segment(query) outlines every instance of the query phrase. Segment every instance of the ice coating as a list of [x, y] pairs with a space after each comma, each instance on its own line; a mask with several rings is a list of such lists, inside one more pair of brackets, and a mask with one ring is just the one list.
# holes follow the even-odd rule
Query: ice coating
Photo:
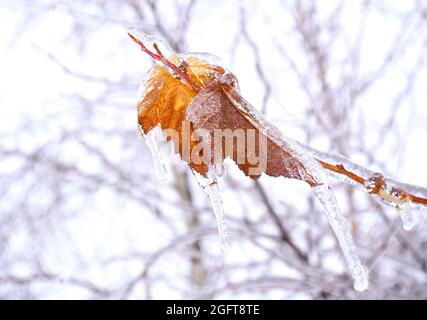
[[[345, 166], [349, 170], [358, 174], [362, 177], [369, 177], [375, 174], [375, 172], [369, 170], [364, 167], [352, 162], [347, 158], [343, 156], [339, 155], [335, 155], [324, 152], [319, 151], [309, 147], [301, 144], [302, 143], [297, 142], [300, 146], [302, 148], [309, 154], [314, 158], [318, 160], [333, 164], [340, 164]], [[334, 173], [330, 176], [336, 177], [341, 175], [337, 173]], [[343, 179], [348, 180], [344, 175]], [[354, 181], [352, 184], [357, 185]]]
[[[149, 84], [149, 79], [152, 75], [155, 69], [155, 65], [148, 70], [148, 71], [143, 77], [138, 88], [137, 97], [138, 95], [138, 105], [146, 96], [146, 95], [154, 89], [161, 89], [161, 87], [155, 88], [151, 85], [147, 85]], [[142, 131], [140, 127], [141, 133]]]
[[[411, 210], [427, 210], [427, 189], [422, 187], [402, 183], [376, 172], [370, 170], [351, 161], [346, 157], [318, 151], [314, 149], [300, 145], [316, 159], [334, 165], [340, 165], [347, 170], [357, 175], [362, 181], [358, 182], [353, 180], [342, 174], [326, 170], [329, 176], [334, 177], [343, 182], [349, 183], [362, 189], [366, 192], [378, 198], [383, 203], [396, 209], [402, 220], [404, 230], [411, 230], [414, 226], [414, 218]], [[418, 202], [414, 200], [414, 197], [418, 198]]]
[[344, 255], [347, 266], [354, 280], [354, 288], [358, 291], [363, 291], [367, 289], [369, 283], [369, 279], [366, 267], [363, 266], [358, 255], [346, 220], [340, 211], [335, 197], [327, 184], [322, 184], [312, 188], [315, 195], [321, 204], [324, 211], [328, 217], [330, 225], [334, 231]]
[[329, 177], [340, 182], [351, 185], [352, 186], [357, 186], [357, 182], [351, 179], [346, 176], [333, 171], [327, 170], [325, 170], [325, 174]]
[[213, 210], [216, 218], [218, 233], [220, 238], [221, 248], [224, 251], [228, 251], [231, 247], [231, 245], [228, 236], [227, 227], [225, 219], [223, 204], [220, 192], [218, 186], [218, 182], [216, 177], [211, 168], [206, 176], [200, 175], [197, 171], [193, 170], [192, 171], [198, 183], [204, 190], [208, 196], [212, 204]]
[[399, 212], [402, 222], [403, 228], [405, 231], [409, 231], [412, 230], [415, 224], [413, 213], [409, 210], [411, 209], [404, 209]]
[[[132, 27], [128, 29], [128, 33], [138, 39], [143, 43], [151, 50], [153, 49], [153, 45], [156, 44], [162, 53], [166, 58], [172, 57], [175, 53], [164, 40], [160, 37], [159, 37], [152, 35], [147, 34], [135, 27]], [[163, 67], [165, 66], [158, 61], [157, 61], [156, 62]]]
[[[368, 273], [366, 269], [361, 263], [359, 258], [345, 219], [341, 214], [335, 198], [328, 185], [327, 176], [335, 178], [342, 182], [357, 186], [386, 204], [395, 208], [401, 217], [404, 230], [410, 230], [414, 225], [414, 219], [410, 209], [427, 209], [427, 189], [411, 185], [401, 183], [365, 168], [342, 156], [321, 152], [308, 147], [283, 135], [275, 126], [271, 124], [248, 103], [232, 90], [225, 93], [242, 116], [278, 146], [284, 149], [303, 164], [302, 168], [298, 168], [301, 179], [309, 183], [320, 202], [340, 243], [347, 264], [354, 279], [354, 288], [359, 291], [365, 290], [368, 286]], [[206, 192], [212, 202], [223, 249], [229, 247], [221, 197], [218, 188], [216, 176], [221, 176], [224, 172], [223, 162], [210, 166], [208, 175], [202, 176], [196, 172], [193, 172], [197, 180]], [[159, 46], [164, 57], [176, 57], [167, 67], [160, 60], [155, 61], [177, 78], [181, 75], [180, 70], [185, 72], [186, 64], [182, 62], [191, 57], [196, 57], [204, 63], [221, 66], [222, 64], [215, 56], [199, 54], [176, 55], [159, 39], [151, 36], [147, 36], [139, 32], [131, 31], [148, 46], [153, 46], [156, 52], [160, 52], [154, 44]], [[194, 78], [190, 79], [184, 73], [182, 78], [185, 83], [190, 84]], [[207, 82], [193, 88], [196, 93], [203, 89]], [[158, 155], [158, 145], [154, 144], [150, 151]], [[238, 88], [233, 85], [234, 91], [238, 93]], [[178, 64], [181, 69], [177, 69], [173, 63]], [[156, 60], [156, 54], [150, 54]], [[145, 87], [146, 91], [151, 89]]]
[[159, 135], [160, 135], [157, 131], [157, 127], [150, 131], [146, 134], [141, 130], [140, 130], [149, 149], [154, 163], [156, 173], [158, 177], [161, 181], [167, 181], [169, 175], [164, 157], [163, 156], [160, 151], [159, 144]]
[[[319, 181], [319, 174], [325, 172], [327, 175], [346, 183], [360, 187], [366, 192], [371, 193], [370, 191], [372, 180], [378, 177], [378, 173], [372, 171], [351, 161], [346, 157], [318, 151], [291, 139], [282, 134], [275, 126], [271, 124], [248, 103], [243, 99], [237, 99], [232, 92], [226, 92], [227, 95], [234, 105], [248, 121], [277, 144], [281, 146], [304, 164], [308, 171], [315, 179]], [[385, 203], [399, 209], [420, 209], [427, 210], [427, 201], [425, 204], [413, 201], [409, 201], [407, 194], [403, 193], [403, 190], [412, 195], [420, 198], [427, 199], [427, 189], [417, 186], [398, 182], [390, 178], [381, 176], [385, 184], [381, 187], [381, 191], [376, 195]], [[345, 175], [322, 168], [319, 161], [335, 165], [340, 165], [363, 179], [364, 183], [359, 183], [351, 179]]]

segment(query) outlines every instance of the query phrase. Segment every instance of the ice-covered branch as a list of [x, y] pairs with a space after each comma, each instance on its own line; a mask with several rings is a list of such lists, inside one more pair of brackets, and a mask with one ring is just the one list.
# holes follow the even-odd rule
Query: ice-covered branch
[[383, 202], [399, 210], [403, 218], [409, 209], [427, 209], [427, 189], [422, 187], [409, 184], [405, 184], [385, 176], [381, 173], [375, 172], [355, 163], [343, 156], [321, 152], [300, 143], [282, 134], [275, 126], [270, 123], [247, 102], [243, 99], [234, 96], [232, 92], [228, 92], [228, 96], [236, 108], [243, 116], [263, 133], [267, 135], [271, 140], [297, 157], [307, 166], [313, 169], [318, 166], [313, 164], [313, 161], [317, 162], [324, 170], [327, 175], [349, 184], [360, 187], [371, 195], [377, 196]]
[[411, 229], [413, 222], [410, 213], [410, 209], [420, 209], [427, 210], [427, 189], [422, 187], [399, 182], [391, 178], [385, 176], [381, 173], [372, 171], [364, 167], [353, 162], [344, 156], [336, 155], [318, 151], [308, 147], [304, 147], [321, 165], [326, 171], [328, 175], [339, 180], [352, 185], [357, 186], [364, 190], [369, 194], [377, 197], [386, 204], [398, 209], [404, 224], [404, 229]]

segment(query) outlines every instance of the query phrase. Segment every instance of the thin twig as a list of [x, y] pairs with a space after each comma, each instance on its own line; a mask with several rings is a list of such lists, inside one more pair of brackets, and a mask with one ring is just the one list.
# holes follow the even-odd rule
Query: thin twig
[[168, 67], [176, 73], [180, 75], [183, 80], [197, 93], [202, 89], [197, 85], [197, 84], [193, 82], [185, 69], [181, 68], [180, 68], [170, 61], [163, 56], [163, 55], [156, 44], [153, 45], [157, 53], [155, 53], [150, 50], [138, 39], [130, 33], [128, 33], [129, 37], [136, 43], [140, 46], [141, 50], [148, 54], [151, 57], [155, 60], [158, 61], [162, 62], [164, 65]]

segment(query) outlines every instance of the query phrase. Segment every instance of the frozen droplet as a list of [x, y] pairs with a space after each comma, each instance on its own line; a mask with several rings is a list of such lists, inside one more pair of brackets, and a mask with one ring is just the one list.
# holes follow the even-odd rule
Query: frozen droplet
[[222, 161], [220, 161], [214, 164], [215, 175], [216, 174], [218, 176], [223, 176], [225, 173], [225, 169], [224, 162]]
[[369, 285], [368, 271], [366, 267], [364, 265], [363, 267], [364, 271], [362, 274], [354, 276], [353, 278], [354, 278], [353, 286], [356, 291], [361, 292], [366, 291]]
[[204, 189], [210, 200], [212, 204], [213, 209], [217, 224], [218, 233], [220, 238], [221, 248], [224, 251], [228, 251], [231, 247], [230, 241], [229, 241], [223, 206], [221, 195], [218, 187], [218, 183], [215, 175], [210, 171], [204, 176], [200, 175], [198, 172], [193, 170], [193, 173], [199, 185]]
[[145, 135], [141, 129], [141, 132], [150, 151], [154, 163], [155, 171], [158, 177], [161, 181], [165, 181], [168, 179], [169, 175], [165, 161], [160, 151], [158, 143], [158, 134], [155, 129], [156, 128], [146, 133]]
[[368, 287], [369, 279], [367, 269], [362, 265], [355, 246], [346, 220], [342, 214], [339, 208], [335, 197], [327, 184], [322, 184], [312, 188], [315, 195], [321, 204], [324, 211], [328, 217], [331, 226], [335, 233], [343, 253], [347, 265], [354, 281], [354, 288], [358, 291], [364, 291]]
[[400, 210], [399, 213], [400, 216], [402, 221], [403, 227], [404, 230], [408, 231], [412, 230], [415, 224], [414, 217], [410, 209], [405, 209], [407, 210]]

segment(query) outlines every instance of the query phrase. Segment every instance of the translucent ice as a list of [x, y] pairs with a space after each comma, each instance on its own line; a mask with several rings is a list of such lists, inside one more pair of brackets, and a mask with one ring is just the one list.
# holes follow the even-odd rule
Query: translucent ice
[[427, 210], [427, 206], [424, 199], [427, 199], [427, 189], [422, 187], [402, 183], [376, 172], [370, 170], [351, 161], [343, 156], [330, 154], [312, 149], [301, 145], [301, 148], [305, 148], [315, 159], [334, 165], [340, 165], [348, 171], [357, 175], [365, 181], [365, 184], [357, 183], [342, 174], [333, 172], [329, 170], [325, 170], [327, 174], [343, 182], [351, 184], [361, 188], [378, 199], [383, 203], [397, 209], [403, 223], [403, 227], [406, 231], [411, 230], [414, 226], [414, 218], [411, 210]]
[[362, 264], [359, 257], [346, 221], [339, 209], [335, 197], [329, 187], [324, 170], [307, 147], [283, 135], [274, 125], [270, 123], [261, 115], [247, 102], [243, 99], [236, 96], [231, 92], [225, 92], [229, 98], [245, 118], [261, 132], [266, 135], [274, 142], [289, 152], [303, 163], [308, 173], [314, 177], [320, 184], [313, 188], [314, 193], [319, 200], [337, 237], [345, 258], [347, 264], [354, 281], [354, 288], [358, 291], [363, 291], [367, 289], [369, 282], [367, 270]]
[[169, 175], [167, 168], [166, 163], [162, 154], [160, 150], [158, 140], [159, 142], [159, 134], [155, 128], [146, 134], [141, 130], [141, 134], [142, 134], [149, 149], [154, 163], [156, 173], [158, 177], [161, 181], [165, 181], [168, 179]]
[[226, 223], [221, 195], [219, 191], [218, 184], [216, 177], [211, 170], [208, 172], [206, 177], [201, 175], [197, 172], [193, 170], [193, 173], [199, 185], [204, 189], [211, 201], [216, 219], [217, 223], [217, 227], [220, 239], [221, 245], [222, 250], [225, 251], [229, 250], [231, 246], [230, 242], [228, 238], [227, 227]]
[[335, 197], [327, 184], [323, 184], [313, 188], [314, 193], [321, 204], [325, 213], [327, 214], [330, 224], [336, 235], [343, 252], [345, 259], [347, 265], [354, 280], [354, 288], [358, 291], [363, 291], [367, 289], [369, 282], [367, 270], [362, 264], [358, 255], [346, 220], [340, 211]]
[[216, 175], [219, 176], [223, 176], [225, 172], [225, 168], [224, 163], [223, 161], [218, 161], [220, 162], [215, 163], [213, 167]]
[[[414, 220], [410, 209], [427, 209], [427, 189], [401, 183], [373, 172], [351, 161], [345, 157], [317, 151], [285, 136], [274, 125], [269, 122], [238, 94], [238, 86], [232, 88], [224, 88], [224, 92], [240, 114], [268, 138], [301, 162], [306, 170], [300, 170], [301, 179], [307, 181], [312, 178], [320, 184], [312, 189], [321, 204], [337, 237], [349, 269], [354, 280], [354, 288], [359, 291], [364, 291], [368, 286], [368, 273], [366, 268], [361, 264], [346, 221], [339, 209], [335, 198], [328, 185], [326, 175], [331, 176], [343, 182], [355, 185], [387, 204], [397, 209], [402, 220], [404, 229], [409, 230], [414, 226]], [[194, 172], [195, 177], [208, 195], [212, 203], [217, 222], [222, 248], [227, 249], [230, 245], [228, 239], [222, 202], [216, 178], [224, 173], [223, 163], [216, 163], [210, 168], [206, 177]], [[148, 54], [155, 59], [159, 60], [159, 52], [154, 44], [159, 48], [165, 58], [174, 57], [173, 63], [180, 66], [187, 55], [174, 55], [173, 51], [160, 39], [146, 35], [136, 30], [129, 30], [135, 37], [142, 40], [149, 50]], [[166, 177], [167, 170], [159, 150], [158, 141], [155, 136], [148, 134], [146, 140], [152, 154], [158, 174], [161, 178]], [[214, 57], [190, 54], [215, 65], [223, 65]], [[170, 65], [166, 68], [172, 75], [175, 71], [180, 74]], [[144, 87], [143, 96], [153, 88]], [[324, 164], [331, 164], [329, 168]], [[304, 177], [305, 173], [311, 176]], [[144, 45], [140, 46], [146, 51]], [[164, 67], [163, 63], [159, 63]]]
[[174, 55], [175, 54], [174, 52], [169, 46], [162, 38], [147, 34], [135, 27], [132, 27], [128, 29], [128, 33], [135, 37], [135, 38], [140, 40], [150, 51], [154, 51], [155, 52], [153, 45], [156, 44], [162, 53], [164, 57], [168, 58]]

